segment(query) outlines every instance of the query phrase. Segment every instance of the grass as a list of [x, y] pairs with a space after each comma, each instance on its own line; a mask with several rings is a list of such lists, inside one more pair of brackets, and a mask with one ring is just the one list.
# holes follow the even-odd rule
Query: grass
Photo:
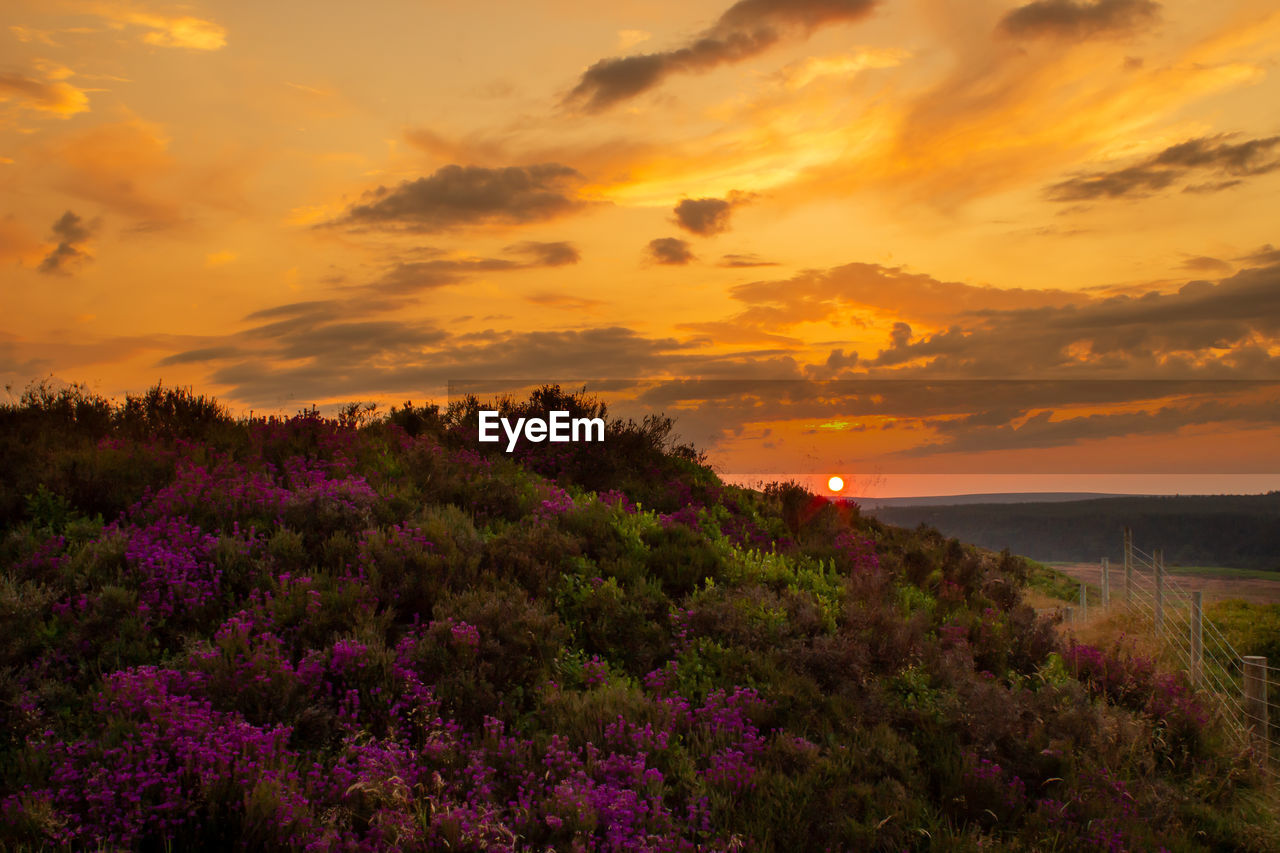
[[[1169, 574], [1191, 576], [1197, 576], [1224, 579], [1251, 579], [1280, 581], [1280, 572], [1268, 570], [1217, 566], [1193, 566], [1167, 565], [1166, 570]], [[1042, 565], [1050, 568], [1062, 566], [1078, 565], [1078, 562], [1068, 561], [1048, 561]], [[1117, 571], [1123, 572], [1123, 564], [1113, 563], [1112, 568], [1113, 573]]]
[[1167, 569], [1171, 574], [1208, 577], [1224, 579], [1250, 579], [1280, 581], [1280, 572], [1274, 571], [1228, 567], [1184, 566], [1168, 566]]
[[[1027, 558], [1023, 558], [1030, 568], [1027, 584], [1028, 588], [1056, 602], [1071, 604], [1078, 603], [1081, 583], [1053, 566], [1066, 564], [1043, 563]], [[1097, 605], [1101, 603], [1101, 591], [1096, 585], [1086, 584], [1086, 597], [1089, 605]]]

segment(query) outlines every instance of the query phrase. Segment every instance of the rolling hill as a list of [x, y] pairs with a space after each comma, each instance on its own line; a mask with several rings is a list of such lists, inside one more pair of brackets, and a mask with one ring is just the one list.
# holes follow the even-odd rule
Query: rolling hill
[[1085, 500], [1042, 502], [1017, 502], [879, 506], [866, 510], [884, 522], [902, 526], [931, 525], [948, 535], [995, 550], [1005, 549], [1040, 560], [1055, 561], [1095, 561], [1105, 555], [1114, 562], [1122, 559], [1122, 530], [1127, 525], [1134, 531], [1134, 541], [1146, 550], [1162, 547], [1168, 565], [1219, 566], [1280, 571], [1280, 491], [1261, 495], [1153, 496], [1102, 497]]
[[[159, 388], [118, 405], [74, 390], [36, 390], [0, 411], [0, 845], [3, 849], [772, 851], [779, 850], [1273, 850], [1280, 833], [1265, 781], [1223, 733], [1186, 683], [1130, 649], [1069, 643], [1023, 600], [1029, 565], [926, 530], [895, 527], [785, 483], [754, 491], [723, 485], [692, 449], [670, 443], [670, 420], [609, 421], [605, 445], [528, 445], [512, 456], [476, 444], [476, 406], [402, 407], [381, 418], [352, 406], [340, 418], [230, 419], [213, 400]], [[605, 416], [603, 405], [548, 389], [506, 407], [512, 415], [562, 410]]]

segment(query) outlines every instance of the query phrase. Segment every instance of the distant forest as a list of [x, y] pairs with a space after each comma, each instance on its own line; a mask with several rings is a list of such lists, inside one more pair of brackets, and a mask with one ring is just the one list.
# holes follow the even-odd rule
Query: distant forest
[[1280, 491], [1262, 495], [1121, 497], [1050, 503], [941, 505], [884, 507], [865, 511], [885, 522], [909, 528], [925, 523], [954, 538], [999, 550], [1005, 548], [1019, 554], [1046, 561], [1095, 561], [1105, 555], [1114, 563], [1122, 559], [1122, 529], [1132, 527], [1135, 545], [1147, 552], [1163, 548], [1166, 564], [1186, 566], [1220, 566], [1280, 571]]

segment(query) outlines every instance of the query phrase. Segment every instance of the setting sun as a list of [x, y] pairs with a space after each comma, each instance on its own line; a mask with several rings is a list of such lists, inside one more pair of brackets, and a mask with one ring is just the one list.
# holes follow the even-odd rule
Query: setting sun
[[843, 480], [840, 476], [832, 475], [828, 481], [828, 487], [833, 492], [838, 492], [842, 491], [845, 485]]

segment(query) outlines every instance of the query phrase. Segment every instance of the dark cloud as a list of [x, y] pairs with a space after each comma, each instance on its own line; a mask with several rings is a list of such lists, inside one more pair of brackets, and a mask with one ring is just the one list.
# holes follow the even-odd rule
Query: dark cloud
[[91, 226], [85, 224], [79, 216], [68, 210], [51, 226], [52, 233], [64, 243], [78, 243], [87, 240], [91, 233]]
[[856, 351], [850, 350], [847, 354], [843, 348], [831, 349], [826, 361], [820, 364], [809, 365], [805, 367], [805, 374], [812, 379], [833, 379], [848, 375], [848, 371], [858, 366], [861, 358]]
[[[1180, 380], [981, 380], [863, 379], [808, 380], [755, 378], [730, 380], [706, 379], [651, 382], [639, 399], [650, 409], [678, 414], [680, 426], [707, 441], [706, 447], [742, 431], [743, 425], [810, 421], [809, 435], [847, 436], [870, 429], [917, 432], [928, 437], [926, 443], [863, 460], [884, 471], [936, 473], [934, 455], [1073, 446], [1094, 440], [1137, 435], [1171, 435], [1186, 427], [1215, 425], [1224, 430], [1270, 427], [1280, 413], [1280, 382]], [[1125, 462], [1085, 455], [1046, 457], [1040, 467], [1093, 472]], [[1003, 461], [988, 455], [971, 459], [974, 473], [1028, 473], [1036, 460], [1016, 455]], [[1165, 459], [1169, 471], [1188, 470], [1206, 460], [1176, 457]], [[850, 357], [836, 350], [828, 360], [843, 365]], [[948, 470], [958, 474], [965, 462], [948, 461]], [[826, 466], [831, 464], [829, 445], [819, 454]]]
[[573, 244], [566, 241], [548, 242], [525, 241], [504, 248], [505, 252], [529, 257], [531, 265], [551, 267], [577, 264], [581, 259], [581, 254]]
[[[1280, 385], [1233, 387], [1220, 383], [1214, 383], [1195, 392], [1179, 394], [1183, 399], [1176, 403], [1162, 404], [1152, 392], [1178, 392], [1178, 388], [1163, 388], [1156, 384], [1144, 391], [1143, 395], [1124, 402], [1147, 403], [1141, 410], [1066, 416], [1052, 409], [1042, 409], [1033, 413], [1024, 408], [928, 420], [925, 425], [936, 431], [938, 440], [901, 452], [903, 456], [917, 457], [948, 453], [967, 453], [1072, 446], [1086, 441], [1126, 436], [1169, 435], [1187, 427], [1229, 423], [1258, 426], [1273, 423], [1280, 417]], [[1258, 390], [1262, 391], [1262, 399], [1250, 399]], [[1052, 405], [1062, 407], [1065, 401], [1061, 398]]]
[[[501, 272], [576, 264], [580, 258], [578, 250], [570, 243], [561, 241], [553, 242], [526, 241], [505, 247], [503, 251], [524, 259], [477, 257], [440, 257], [445, 253], [433, 249], [421, 250], [417, 256], [427, 255], [426, 260], [401, 260], [390, 265], [382, 275], [372, 282], [348, 286], [346, 290], [364, 292], [395, 300], [444, 286], [462, 283], [477, 274]], [[383, 307], [393, 307], [395, 301], [386, 303]]]
[[431, 232], [478, 225], [516, 225], [553, 219], [579, 209], [584, 203], [574, 195], [573, 187], [582, 177], [575, 169], [559, 164], [547, 163], [525, 167], [513, 166], [498, 168], [450, 165], [441, 168], [428, 177], [403, 182], [394, 189], [380, 187], [367, 193], [362, 203], [351, 206], [345, 214], [331, 224]]
[[[750, 406], [750, 419], [765, 420], [785, 416], [804, 418], [836, 415], [906, 417], [931, 420], [949, 420], [964, 414], [959, 423], [984, 426], [1008, 424], [1041, 409], [1072, 407], [1108, 407], [1125, 403], [1179, 400], [1196, 404], [1228, 395], [1277, 402], [1271, 395], [1280, 388], [1277, 381], [1157, 380], [1083, 380], [858, 378], [814, 381], [798, 379], [782, 371], [776, 378], [744, 377], [729, 379], [650, 379], [644, 399], [662, 409], [702, 402], [724, 411]], [[828, 359], [847, 363], [851, 357], [837, 349]], [[755, 407], [774, 401], [781, 405], [776, 411]]]
[[53, 225], [51, 230], [57, 245], [39, 264], [38, 271], [47, 274], [69, 274], [69, 267], [90, 257], [81, 247], [91, 236], [95, 224], [85, 222], [77, 215], [68, 209]]
[[405, 296], [464, 281], [470, 274], [507, 271], [526, 268], [526, 264], [507, 259], [474, 257], [470, 258], [399, 262], [393, 265], [381, 276], [371, 283], [351, 286], [351, 290], [370, 291], [389, 296]]
[[[433, 395], [453, 380], [534, 377], [546, 382], [580, 379], [587, 368], [595, 378], [676, 375], [722, 375], [753, 379], [760, 376], [799, 376], [799, 367], [789, 355], [775, 350], [750, 350], [738, 353], [709, 355], [704, 350], [711, 342], [704, 338], [649, 337], [626, 327], [610, 326], [571, 330], [531, 331], [489, 328], [460, 334], [435, 321], [416, 320], [370, 307], [370, 299], [306, 301], [271, 307], [246, 316], [247, 328], [229, 335], [196, 340], [199, 345], [166, 357], [162, 365], [208, 363], [210, 382], [224, 387], [223, 397], [251, 406], [283, 408], [338, 398], [386, 394]], [[548, 294], [530, 299], [540, 304], [565, 304], [566, 296]], [[633, 387], [635, 379], [615, 381], [614, 390]]]
[[[269, 320], [220, 339], [216, 344], [176, 353], [164, 359], [162, 365], [207, 362], [225, 363], [210, 375], [215, 382], [226, 383], [257, 368], [267, 375], [275, 371], [294, 372], [300, 377], [311, 371], [328, 376], [340, 384], [345, 373], [370, 364], [391, 365], [435, 349], [450, 336], [432, 323], [361, 316], [363, 309], [360, 303], [331, 300], [288, 304], [256, 312], [244, 318], [249, 322]], [[241, 398], [259, 405], [263, 400], [249, 395]], [[316, 397], [327, 396], [317, 389], [311, 393]]]
[[890, 335], [891, 341], [891, 347], [894, 349], [901, 349], [907, 347], [912, 337], [912, 330], [909, 324], [902, 322], [895, 322]]
[[563, 293], [543, 292], [526, 296], [525, 300], [534, 304], [574, 311], [588, 310], [601, 307], [607, 303], [603, 301]]
[[[1233, 428], [1269, 426], [1280, 416], [1280, 382], [1252, 381], [1069, 379], [1065, 380], [868, 378], [834, 381], [803, 381], [800, 368], [788, 353], [775, 350], [744, 351], [728, 356], [707, 356], [700, 341], [647, 337], [623, 326], [539, 332], [487, 330], [455, 335], [428, 323], [400, 320], [344, 320], [336, 307], [305, 303], [257, 313], [272, 319], [303, 320], [292, 326], [259, 327], [238, 335], [234, 345], [173, 356], [166, 363], [197, 361], [197, 355], [221, 362], [210, 379], [231, 388], [227, 396], [253, 405], [277, 406], [375, 394], [430, 395], [461, 380], [490, 382], [492, 394], [502, 393], [501, 381], [521, 376], [541, 381], [583, 380], [583, 365], [591, 365], [591, 376], [620, 378], [591, 384], [593, 392], [623, 393], [644, 411], [663, 411], [676, 416], [681, 435], [708, 450], [752, 424], [811, 419], [822, 421], [822, 429], [852, 432], [867, 428], [858, 418], [876, 417], [884, 429], [928, 431], [929, 442], [874, 461], [894, 470], [915, 470], [938, 454], [1058, 447], [1117, 436], [1168, 435], [1190, 425], [1233, 424]], [[834, 370], [852, 369], [862, 364], [855, 352], [831, 350], [825, 365]], [[720, 379], [660, 379], [664, 376], [724, 376]], [[910, 332], [900, 328], [898, 342], [911, 347]], [[989, 457], [974, 461], [995, 472]], [[1015, 459], [1016, 470], [1026, 471], [1027, 460]]]
[[730, 253], [722, 256], [720, 266], [731, 268], [750, 268], [755, 267], [778, 266], [777, 262], [769, 261], [762, 258], [758, 255], [753, 253]]
[[674, 209], [676, 225], [687, 231], [703, 236], [709, 236], [727, 231], [729, 227], [729, 221], [732, 205], [727, 199], [709, 198], [683, 199]]
[[1280, 167], [1280, 162], [1273, 158], [1272, 151], [1280, 141], [1280, 136], [1251, 140], [1236, 144], [1223, 143], [1224, 136], [1194, 139], [1171, 146], [1160, 153], [1152, 161], [1153, 165], [1187, 169], [1203, 168], [1220, 170], [1232, 175], [1250, 176], [1268, 172]]
[[316, 314], [326, 314], [333, 310], [336, 303], [330, 300], [313, 300], [293, 303], [288, 303], [253, 312], [246, 316], [246, 320], [272, 319], [280, 317], [295, 317]]
[[1001, 20], [999, 28], [1009, 35], [1024, 37], [1081, 38], [1127, 34], [1159, 20], [1160, 4], [1149, 0], [1096, 0], [1092, 2], [1077, 2], [1073, 0], [1037, 0], [1008, 12]]
[[373, 322], [319, 323], [308, 329], [296, 328], [264, 340], [246, 340], [242, 358], [213, 371], [210, 380], [230, 387], [229, 397], [257, 405], [278, 405], [285, 400], [304, 402], [346, 395], [367, 397], [371, 394], [419, 394], [444, 387], [452, 380], [529, 376], [553, 378], [580, 377], [586, 364], [596, 376], [629, 376], [666, 369], [688, 345], [672, 339], [652, 339], [624, 327], [539, 332], [494, 331], [453, 336], [428, 324], [390, 320]]
[[[882, 323], [884, 315], [896, 322], [880, 352], [861, 352], [857, 367], [872, 375], [992, 376], [1228, 376], [1263, 377], [1280, 374], [1280, 360], [1269, 355], [1280, 339], [1280, 253], [1267, 246], [1248, 256], [1252, 266], [1218, 281], [1190, 281], [1174, 292], [1100, 292], [1003, 289], [943, 281], [924, 274], [859, 262], [827, 270], [809, 270], [786, 279], [757, 281], [734, 286], [729, 294], [747, 307], [721, 322], [684, 324], [682, 329], [739, 342], [770, 340], [799, 349], [800, 343], [781, 337], [801, 323], [828, 323], [838, 328]], [[1187, 262], [1198, 271], [1225, 273], [1231, 266], [1208, 257]]]
[[233, 346], [215, 346], [184, 351], [165, 357], [159, 362], [160, 366], [166, 366], [191, 363], [205, 363], [233, 358], [241, 355], [241, 350]]
[[695, 258], [687, 241], [676, 238], [658, 238], [650, 241], [647, 247], [649, 257], [653, 262], [663, 265], [686, 265], [692, 262]]
[[388, 356], [397, 358], [438, 345], [448, 338], [448, 334], [430, 323], [411, 323], [390, 319], [364, 319], [317, 324], [305, 331], [295, 329], [276, 337], [273, 358], [289, 360], [314, 358], [320, 352], [341, 358], [345, 363], [354, 366], [372, 359]]
[[876, 0], [741, 0], [721, 15], [715, 24], [677, 49], [656, 53], [601, 59], [586, 70], [575, 87], [565, 98], [565, 102], [590, 112], [598, 112], [653, 88], [670, 74], [708, 71], [720, 65], [738, 62], [760, 54], [791, 33], [805, 34], [826, 24], [855, 20], [866, 16], [876, 4]]
[[1049, 198], [1055, 201], [1076, 201], [1129, 196], [1143, 196], [1166, 188], [1181, 177], [1181, 172], [1168, 169], [1156, 169], [1144, 167], [1131, 167], [1110, 172], [1094, 173], [1058, 183], [1049, 188]]
[[886, 311], [936, 324], [997, 310], [1066, 305], [1089, 300], [1086, 294], [1055, 290], [1005, 289], [938, 280], [928, 275], [876, 264], [854, 263], [826, 270], [807, 270], [788, 279], [755, 281], [732, 287], [731, 297], [749, 306], [730, 321], [737, 326], [776, 331], [804, 322], [833, 320], [843, 324], [863, 325], [865, 309]]
[[1202, 272], [1229, 273], [1233, 268], [1231, 264], [1220, 259], [1208, 256], [1197, 256], [1185, 259], [1180, 266], [1185, 269]]
[[1265, 378], [1280, 375], [1280, 361], [1267, 352], [1280, 336], [1280, 264], [1243, 270], [1218, 282], [1191, 281], [1175, 292], [1112, 296], [1074, 305], [987, 312], [933, 334], [909, 338], [895, 333], [890, 346], [864, 362], [870, 368], [889, 368], [902, 373], [944, 376], [1078, 375], [1091, 377], [1136, 375]]
[[[720, 377], [719, 381], [620, 379], [610, 388], [636, 395], [641, 406], [678, 416], [681, 433], [708, 450], [752, 424], [821, 418], [814, 435], [855, 429], [860, 416], [878, 416], [869, 428], [917, 431], [931, 442], [903, 454], [893, 466], [925, 465], [933, 455], [1016, 448], [1065, 447], [1111, 436], [1171, 434], [1188, 426], [1223, 424], [1222, 430], [1265, 428], [1276, 422], [1280, 360], [1271, 354], [1280, 338], [1280, 259], [1214, 281], [1190, 281], [1175, 292], [1110, 295], [995, 290], [862, 263], [805, 273], [784, 281], [755, 282], [735, 288], [733, 296], [783, 319], [767, 329], [804, 321], [858, 321], [852, 307], [867, 304], [877, 325], [885, 309], [903, 318], [891, 326], [883, 349], [871, 356], [828, 341], [815, 364], [798, 363], [805, 342], [729, 337], [728, 330], [766, 328], [764, 313], [675, 337], [654, 338], [621, 326], [539, 332], [490, 328], [458, 334], [449, 324], [380, 311], [366, 297], [302, 302], [268, 308], [245, 318], [249, 328], [230, 336], [186, 342], [192, 348], [167, 358], [165, 364], [208, 362], [212, 381], [228, 388], [227, 398], [261, 407], [376, 395], [431, 395], [451, 380], [532, 377], [554, 382], [580, 378], [586, 364], [594, 377]], [[528, 299], [538, 304], [574, 307], [573, 296], [550, 293]], [[744, 347], [727, 355], [709, 352], [732, 342]], [[804, 381], [805, 377], [839, 377], [840, 383]], [[1253, 254], [1263, 261], [1276, 251], [1268, 246]], [[450, 260], [428, 252], [424, 263]]]
[[1252, 265], [1261, 266], [1275, 264], [1280, 264], [1280, 250], [1270, 244], [1266, 244], [1254, 252], [1239, 259]]
[[1196, 184], [1191, 184], [1184, 187], [1182, 193], [1203, 194], [1217, 192], [1232, 188], [1240, 185], [1244, 182], [1239, 179], [1222, 181], [1210, 182]]
[[1205, 172], [1231, 177], [1227, 180], [1190, 185], [1183, 189], [1192, 192], [1214, 192], [1238, 185], [1242, 178], [1259, 176], [1280, 169], [1280, 158], [1276, 152], [1280, 136], [1249, 140], [1239, 143], [1226, 142], [1226, 135], [1193, 139], [1171, 146], [1138, 164], [1117, 170], [1085, 174], [1052, 185], [1047, 189], [1048, 198], [1057, 201], [1085, 201], [1107, 198], [1140, 197], [1165, 189], [1197, 172]]
[[833, 368], [843, 368], [856, 366], [858, 359], [858, 354], [855, 352], [845, 353], [843, 349], [834, 349], [830, 353], [826, 362], [826, 366]]

